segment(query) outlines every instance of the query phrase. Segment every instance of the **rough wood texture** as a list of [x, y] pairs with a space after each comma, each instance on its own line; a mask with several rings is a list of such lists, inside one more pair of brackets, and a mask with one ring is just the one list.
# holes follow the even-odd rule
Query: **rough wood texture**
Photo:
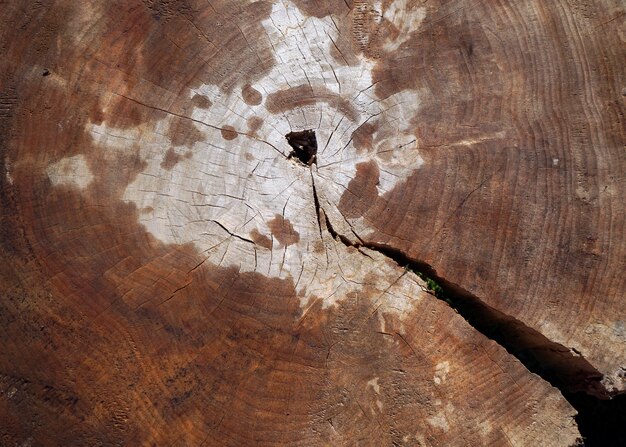
[[625, 176], [624, 125], [626, 40], [624, 3], [619, 0], [310, 1], [130, 0], [120, 1], [17, 1], [2, 4], [0, 15], [0, 226], [0, 341], [0, 445], [305, 445], [516, 445], [571, 446], [581, 439], [575, 410], [562, 395], [577, 392], [608, 399], [626, 389]]

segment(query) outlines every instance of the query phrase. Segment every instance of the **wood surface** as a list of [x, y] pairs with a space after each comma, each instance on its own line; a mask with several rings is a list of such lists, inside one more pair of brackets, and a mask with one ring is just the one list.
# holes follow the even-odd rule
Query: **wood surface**
[[626, 389], [626, 136], [626, 6], [622, 0], [348, 0], [344, 1], [168, 0], [13, 0], [0, 4], [0, 446], [206, 446], [219, 445], [570, 446], [599, 439], [617, 443], [617, 434], [586, 422]]

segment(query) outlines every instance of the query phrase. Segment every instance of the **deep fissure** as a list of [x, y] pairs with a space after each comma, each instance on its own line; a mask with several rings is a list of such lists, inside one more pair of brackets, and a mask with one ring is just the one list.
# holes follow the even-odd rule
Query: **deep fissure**
[[589, 446], [626, 445], [626, 395], [612, 395], [601, 383], [603, 375], [574, 350], [552, 341], [539, 332], [516, 319], [486, 304], [479, 298], [460, 286], [438, 275], [434, 268], [426, 263], [412, 258], [402, 251], [392, 246], [363, 240], [355, 232], [356, 242], [335, 230], [328, 216], [321, 205], [316, 187], [312, 164], [317, 164], [317, 144], [314, 130], [306, 130], [301, 132], [291, 132], [285, 136], [293, 150], [287, 158], [295, 158], [310, 169], [314, 205], [321, 238], [324, 229], [336, 240], [348, 247], [353, 247], [360, 251], [365, 248], [375, 251], [394, 261], [397, 265], [410, 271], [426, 282], [429, 294], [445, 302], [476, 330], [502, 347], [517, 359], [530, 371], [557, 388], [578, 413], [575, 419], [582, 437], [577, 446]]
[[348, 247], [365, 248], [378, 252], [392, 260], [398, 265], [414, 273], [426, 282], [429, 294], [445, 302], [451, 307], [475, 329], [504, 348], [530, 371], [557, 388], [578, 413], [575, 419], [582, 437], [576, 446], [595, 446], [620, 445], [626, 441], [626, 395], [613, 396], [601, 383], [603, 375], [574, 350], [552, 341], [539, 332], [516, 319], [488, 305], [465, 289], [439, 276], [432, 266], [410, 257], [402, 251], [391, 246], [366, 241], [355, 234], [359, 240], [355, 242], [336, 231], [320, 204], [311, 166], [311, 175], [313, 196], [320, 233], [323, 227], [336, 240]]

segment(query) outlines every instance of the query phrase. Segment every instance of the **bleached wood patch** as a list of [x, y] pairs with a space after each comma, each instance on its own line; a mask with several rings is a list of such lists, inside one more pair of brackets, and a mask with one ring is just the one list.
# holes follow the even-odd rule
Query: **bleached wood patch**
[[[194, 108], [190, 116], [182, 118], [173, 114], [147, 127], [116, 129], [104, 124], [91, 124], [88, 130], [103, 151], [126, 151], [135, 144], [147, 166], [126, 189], [122, 198], [143, 210], [140, 220], [153, 235], [164, 243], [194, 243], [211, 263], [280, 278], [294, 278], [304, 307], [313, 298], [321, 298], [326, 306], [363, 288], [363, 278], [378, 291], [390, 311], [404, 313], [424, 290], [420, 279], [405, 272], [379, 254], [359, 252], [336, 243], [318, 224], [314, 202], [313, 181], [316, 186], [321, 205], [339, 231], [355, 239], [353, 229], [364, 235], [370, 230], [360, 219], [347, 220], [335, 209], [360, 164], [374, 162], [379, 168], [378, 193], [385, 194], [423, 164], [410, 123], [419, 108], [419, 91], [403, 91], [380, 100], [374, 93], [372, 75], [374, 62], [361, 54], [355, 64], [338, 65], [331, 57], [338, 31], [332, 17], [305, 17], [297, 7], [285, 2], [275, 2], [269, 19], [263, 22], [267, 41], [274, 51], [275, 63], [271, 71], [256, 82], [225, 91], [218, 85], [204, 85], [189, 91], [189, 98], [203, 96], [211, 106]], [[288, 159], [290, 148], [285, 137], [290, 132], [314, 129], [318, 143], [317, 164], [310, 169]], [[181, 119], [189, 122], [201, 136], [191, 147], [176, 146], [166, 132]], [[408, 19], [397, 11], [401, 5], [388, 9], [388, 20], [398, 20], [400, 27], [418, 26], [423, 16], [423, 9], [414, 9]], [[373, 145], [369, 148], [357, 147], [355, 132], [374, 122], [379, 123], [372, 135]], [[401, 45], [404, 33], [388, 45]]]

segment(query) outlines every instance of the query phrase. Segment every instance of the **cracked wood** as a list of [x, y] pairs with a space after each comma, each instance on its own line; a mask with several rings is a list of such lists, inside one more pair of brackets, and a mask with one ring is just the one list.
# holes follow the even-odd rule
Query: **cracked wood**
[[[569, 445], [598, 435], [577, 412], [571, 390], [607, 397], [623, 392], [626, 351], [621, 316], [624, 312], [623, 158], [624, 14], [619, 0], [569, 1], [321, 1], [126, 0], [109, 2], [13, 1], [0, 12], [0, 127], [6, 137], [0, 141], [0, 285], [6, 296], [0, 303], [0, 443], [8, 445]], [[442, 284], [449, 301], [434, 299], [424, 274]], [[524, 358], [527, 352], [554, 367], [549, 375]]]

